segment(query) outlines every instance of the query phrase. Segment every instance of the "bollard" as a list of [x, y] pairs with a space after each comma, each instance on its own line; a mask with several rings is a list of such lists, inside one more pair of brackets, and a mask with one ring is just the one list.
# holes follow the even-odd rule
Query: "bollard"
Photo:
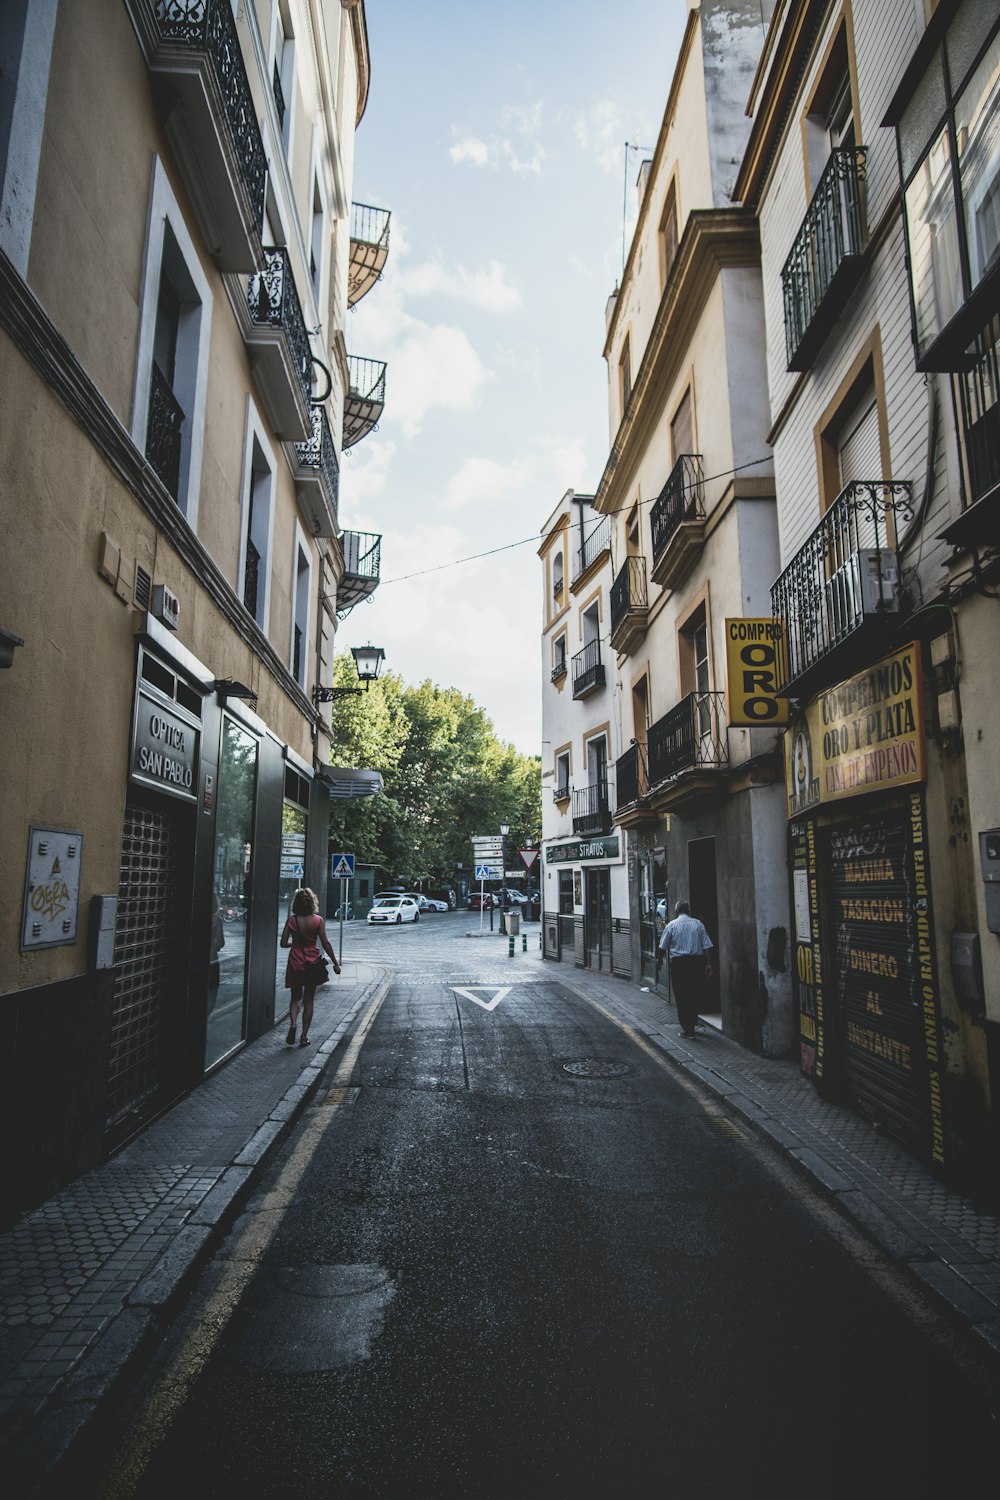
[[522, 952], [527, 952], [527, 934], [523, 932], [522, 937]]
[[508, 954], [509, 958], [514, 956], [515, 948], [515, 941], [512, 933], [509, 938]]

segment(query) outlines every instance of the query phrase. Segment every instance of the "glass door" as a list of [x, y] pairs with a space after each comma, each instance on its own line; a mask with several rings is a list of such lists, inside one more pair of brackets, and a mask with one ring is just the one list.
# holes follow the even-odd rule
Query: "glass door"
[[246, 1035], [246, 984], [251, 905], [253, 840], [258, 747], [256, 738], [228, 716], [224, 720], [220, 752], [218, 806], [214, 860], [214, 900], [219, 906], [213, 929], [204, 1067], [209, 1068], [240, 1044]]

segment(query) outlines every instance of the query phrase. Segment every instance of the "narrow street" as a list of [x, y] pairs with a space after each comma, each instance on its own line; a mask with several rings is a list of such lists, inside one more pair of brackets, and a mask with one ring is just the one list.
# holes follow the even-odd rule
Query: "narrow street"
[[[564, 984], [555, 965], [503, 966], [500, 937], [462, 942], [472, 914], [460, 912], [396, 932], [348, 928], [344, 953], [393, 961], [394, 977], [335, 1055], [319, 1094], [211, 1265], [156, 1363], [108, 1433], [84, 1492], [110, 1496], [180, 1494], [404, 1496], [718, 1495], [736, 1488], [773, 1494], [858, 1495], [964, 1493], [996, 1471], [997, 1395], [985, 1373], [890, 1267], [769, 1152], [690, 1085], [642, 1038]], [[840, 1436], [818, 1466], [813, 1427], [821, 1416]]]

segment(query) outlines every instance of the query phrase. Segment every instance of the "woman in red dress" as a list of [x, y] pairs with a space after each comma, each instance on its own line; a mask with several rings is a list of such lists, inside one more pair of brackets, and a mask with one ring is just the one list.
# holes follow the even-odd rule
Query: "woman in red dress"
[[309, 1045], [309, 1030], [313, 1016], [315, 992], [318, 984], [325, 982], [316, 972], [314, 967], [322, 962], [320, 944], [329, 956], [335, 973], [340, 974], [340, 966], [327, 936], [324, 919], [318, 914], [318, 900], [312, 889], [300, 888], [293, 896], [291, 914], [285, 923], [280, 940], [281, 947], [290, 948], [285, 977], [285, 987], [291, 990], [287, 1044], [294, 1045], [300, 1005], [303, 1013], [300, 1047]]

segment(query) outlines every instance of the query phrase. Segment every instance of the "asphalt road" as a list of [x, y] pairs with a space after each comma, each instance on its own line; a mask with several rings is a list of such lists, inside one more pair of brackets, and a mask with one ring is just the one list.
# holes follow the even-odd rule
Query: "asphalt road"
[[997, 1492], [997, 1396], [983, 1370], [869, 1246], [625, 1026], [562, 982], [557, 966], [524, 966], [512, 985], [496, 938], [461, 942], [477, 920], [461, 912], [399, 932], [348, 932], [344, 957], [391, 953], [396, 976], [332, 1066], [326, 1087], [208, 1271], [153, 1370], [122, 1411], [77, 1494], [414, 1497], [813, 1495], [879, 1497]]

